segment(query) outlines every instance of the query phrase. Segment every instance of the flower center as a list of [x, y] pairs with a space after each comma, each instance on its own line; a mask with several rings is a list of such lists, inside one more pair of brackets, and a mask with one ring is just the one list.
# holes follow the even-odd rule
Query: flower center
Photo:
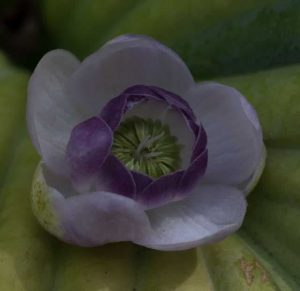
[[112, 152], [117, 158], [123, 162], [125, 166], [131, 170], [144, 173], [153, 178], [157, 178], [163, 175], [176, 171], [180, 166], [180, 151], [182, 147], [177, 142], [177, 138], [171, 135], [169, 127], [163, 124], [158, 120], [145, 119], [135, 116], [124, 120], [114, 134], [114, 138], [112, 148]]

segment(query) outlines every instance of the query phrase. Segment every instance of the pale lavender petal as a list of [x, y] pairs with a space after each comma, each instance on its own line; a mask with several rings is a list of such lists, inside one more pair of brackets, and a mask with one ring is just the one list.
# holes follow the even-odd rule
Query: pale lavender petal
[[[92, 247], [102, 245], [110, 242], [139, 240], [147, 234], [150, 230], [149, 220], [146, 214], [140, 206], [133, 200], [123, 196], [103, 191], [88, 193], [66, 197], [49, 182], [47, 175], [43, 169], [39, 167], [33, 181], [32, 202], [34, 213], [41, 224], [50, 232], [62, 240], [76, 245]], [[64, 185], [62, 189], [71, 188], [71, 185]]]
[[240, 100], [245, 113], [252, 124], [253, 125], [253, 129], [257, 137], [257, 140], [260, 145], [260, 150], [261, 148], [260, 154], [257, 165], [255, 171], [251, 176], [251, 177], [238, 186], [240, 187], [239, 188], [247, 195], [252, 191], [258, 182], [263, 172], [265, 165], [266, 158], [267, 154], [266, 149], [263, 142], [263, 134], [262, 130], [257, 114], [252, 105], [248, 102], [244, 96], [241, 96]]
[[258, 116], [254, 108], [253, 107], [247, 100], [244, 96], [240, 95], [240, 101], [243, 109], [248, 118], [257, 132], [261, 137], [262, 139], [262, 129], [259, 121]]
[[103, 119], [97, 117], [93, 117], [76, 126], [72, 131], [71, 136], [66, 151], [66, 158], [71, 170], [71, 176], [76, 179], [83, 179], [95, 174], [101, 167], [110, 153], [113, 137], [112, 131]]
[[248, 180], [247, 180], [238, 186], [238, 188], [242, 190], [245, 195], [246, 195], [250, 194], [257, 184], [263, 172], [265, 165], [267, 156], [267, 152], [265, 147], [263, 144], [263, 151], [262, 149], [260, 160], [258, 165], [255, 171]]
[[235, 231], [241, 226], [246, 210], [246, 202], [243, 193], [235, 188], [227, 186], [215, 185], [203, 185], [194, 188], [193, 192], [185, 199], [180, 201], [171, 203], [163, 207], [147, 211], [153, 231], [148, 233], [142, 240], [135, 240], [136, 243], [155, 249], [172, 251], [175, 250], [184, 250], [208, 243], [212, 243], [224, 238]]
[[105, 45], [98, 51], [85, 59], [79, 68], [72, 77], [69, 85], [74, 101], [77, 105], [85, 114], [86, 118], [96, 115], [99, 110], [103, 108], [107, 101], [119, 94], [127, 88], [137, 84], [151, 85], [163, 88], [177, 94], [181, 94], [185, 92], [194, 84], [193, 77], [184, 63], [177, 54], [165, 46], [154, 40], [148, 37], [140, 36], [124, 36], [111, 41]]
[[219, 183], [229, 185], [237, 186], [251, 177], [258, 165], [261, 156], [262, 146], [262, 136], [258, 134], [249, 116], [249, 110], [245, 109], [240, 100], [243, 98], [238, 91], [230, 87], [215, 83], [211, 82], [200, 84], [192, 89], [186, 94], [187, 99], [201, 123], [206, 130], [208, 141], [208, 163], [207, 170], [203, 178], [205, 183]]
[[64, 220], [63, 226], [65, 231], [63, 239], [68, 242], [82, 246], [97, 246], [112, 242], [129, 241], [139, 240], [149, 232], [150, 228], [150, 224], [147, 216], [141, 207], [135, 201], [124, 196], [102, 191], [70, 197], [65, 201]]
[[28, 90], [27, 117], [27, 123], [32, 142], [43, 159], [51, 169], [63, 175], [66, 175], [66, 169], [64, 161], [64, 155], [66, 146], [72, 129], [80, 120], [80, 113], [73, 105], [72, 101], [68, 96], [66, 88], [66, 84], [71, 75], [79, 65], [79, 61], [69, 52], [62, 50], [55, 50], [46, 54], [40, 61], [33, 73], [30, 80]]

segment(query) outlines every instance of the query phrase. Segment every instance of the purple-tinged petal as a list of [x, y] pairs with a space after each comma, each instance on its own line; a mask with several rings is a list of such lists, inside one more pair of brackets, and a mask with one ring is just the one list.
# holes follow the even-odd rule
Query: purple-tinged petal
[[176, 108], [180, 109], [186, 113], [191, 119], [195, 120], [195, 116], [190, 106], [186, 100], [175, 94], [162, 88], [151, 86], [150, 89], [158, 96], [162, 99], [166, 101], [170, 106], [174, 106]]
[[136, 192], [136, 188], [134, 179], [131, 173], [117, 158], [110, 154], [106, 160], [102, 167], [101, 167], [97, 173], [97, 177], [95, 183], [95, 187], [96, 191], [104, 191], [116, 193], [127, 197], [134, 198]]
[[118, 127], [124, 114], [126, 110], [127, 100], [126, 95], [121, 95], [115, 98], [114, 98], [105, 105], [101, 112], [101, 118], [103, 118], [113, 131]]
[[202, 126], [200, 126], [198, 132], [196, 140], [194, 145], [193, 152], [191, 160], [194, 161], [198, 156], [202, 154], [202, 152], [206, 149], [207, 145], [207, 136], [206, 132]]
[[184, 169], [159, 178], [148, 185], [145, 188], [137, 190], [136, 199], [147, 209], [158, 207], [170, 202], [182, 199], [186, 197], [196, 184], [204, 175], [207, 167], [208, 162], [207, 137], [206, 133], [203, 127], [202, 126], [198, 127], [198, 134], [194, 146], [193, 152], [192, 152], [190, 164]]
[[148, 176], [141, 173], [135, 172], [136, 171], [131, 171], [131, 173], [133, 177], [136, 187], [136, 193], [138, 193], [140, 192], [150, 184], [153, 182], [153, 179]]
[[152, 100], [161, 101], [165, 102], [168, 106], [172, 107], [179, 111], [183, 111], [186, 117], [195, 122], [195, 117], [193, 112], [191, 108], [185, 100], [179, 96], [173, 93], [163, 89], [157, 87], [144, 85], [135, 85], [124, 90], [119, 96], [113, 98], [105, 105], [101, 111], [101, 116], [108, 124], [112, 123], [113, 124], [112, 128], [115, 128], [119, 123], [123, 114], [129, 109], [131, 108], [131, 103], [135, 104], [147, 100]]
[[58, 173], [62, 175], [67, 175], [66, 167], [64, 158], [65, 150], [72, 128], [82, 120], [79, 112], [70, 99], [66, 89], [66, 83], [74, 71], [79, 65], [79, 61], [69, 52], [62, 50], [55, 50], [46, 54], [40, 61], [33, 73], [29, 82], [28, 90], [27, 109], [27, 123], [31, 139], [36, 149], [50, 168]]
[[136, 198], [138, 202], [142, 204], [146, 209], [150, 209], [162, 206], [172, 201], [180, 200], [186, 197], [199, 181], [204, 174], [207, 166], [207, 150], [204, 150], [190, 165], [186, 170], [180, 171], [175, 172], [168, 175], [163, 176], [154, 181], [143, 189], [141, 192], [137, 192]]
[[194, 83], [193, 78], [187, 67], [177, 54], [165, 46], [151, 38], [143, 36], [132, 36], [128, 35], [111, 41], [104, 45], [101, 49], [84, 60], [77, 71], [73, 75], [69, 84], [73, 100], [84, 113], [86, 117], [97, 115], [98, 111], [103, 108], [107, 101], [116, 96], [127, 88], [137, 84], [151, 85], [161, 87], [176, 93], [181, 94], [187, 91]]
[[128, 102], [136, 102], [140, 100], [146, 99], [151, 100], [151, 99], [159, 101], [163, 101], [171, 107], [173, 107], [179, 110], [184, 112], [191, 120], [195, 121], [195, 116], [191, 108], [187, 102], [183, 98], [176, 94], [167, 90], [154, 86], [150, 86], [138, 84], [128, 88], [121, 94], [127, 95]]
[[161, 250], [184, 250], [208, 243], [212, 243], [224, 238], [235, 231], [241, 226], [246, 210], [246, 201], [242, 192], [235, 188], [227, 186], [215, 185], [199, 185], [183, 200], [171, 203], [165, 206], [155, 209], [147, 211], [153, 231], [148, 233], [142, 240], [136, 240], [135, 243], [151, 248]]
[[180, 181], [183, 175], [183, 171], [178, 171], [167, 175], [163, 176], [154, 181], [146, 187], [141, 192], [136, 194], [136, 200], [146, 209], [156, 208], [172, 201], [180, 194], [181, 194]]
[[109, 127], [103, 119], [97, 117], [93, 117], [76, 126], [72, 131], [71, 136], [66, 151], [66, 157], [71, 173], [71, 177], [77, 181], [94, 175], [101, 167], [110, 153], [113, 138], [111, 129]]
[[208, 159], [208, 151], [206, 148], [200, 155], [195, 158], [191, 164], [184, 172], [182, 178], [181, 176], [180, 185], [180, 192], [178, 196], [175, 198], [184, 198], [192, 190], [199, 180], [201, 178], [202, 178], [205, 173], [207, 167]]

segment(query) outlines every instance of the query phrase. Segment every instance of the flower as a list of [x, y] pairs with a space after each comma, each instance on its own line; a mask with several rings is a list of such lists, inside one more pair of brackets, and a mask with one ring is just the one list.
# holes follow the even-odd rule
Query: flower
[[254, 109], [237, 90], [214, 82], [195, 83], [190, 72], [178, 55], [160, 43], [146, 36], [125, 35], [113, 39], [81, 63], [69, 52], [62, 50], [55, 50], [46, 54], [39, 63], [30, 80], [28, 92], [27, 119], [31, 139], [42, 160], [38, 167], [33, 181], [32, 198], [33, 211], [40, 223], [50, 232], [64, 241], [83, 246], [94, 246], [117, 241], [130, 241], [150, 248], [162, 250], [179, 250], [218, 240], [237, 230], [241, 226], [246, 210], [246, 195], [256, 183], [263, 169], [265, 154], [260, 125]]

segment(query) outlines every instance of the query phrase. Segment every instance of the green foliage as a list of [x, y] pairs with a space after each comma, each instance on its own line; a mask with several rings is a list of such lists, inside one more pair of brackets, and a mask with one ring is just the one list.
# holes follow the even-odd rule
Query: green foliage
[[179, 0], [169, 1], [154, 0], [138, 1], [104, 0], [74, 1], [42, 0], [42, 10], [46, 26], [56, 45], [70, 50], [82, 58], [98, 48], [106, 41], [119, 34], [130, 33], [147, 34], [163, 42], [178, 52], [188, 65], [197, 78], [204, 78], [229, 75], [247, 72], [252, 72], [257, 70], [300, 61], [300, 2], [296, 0], [248, 0], [244, 1], [236, 0]]

